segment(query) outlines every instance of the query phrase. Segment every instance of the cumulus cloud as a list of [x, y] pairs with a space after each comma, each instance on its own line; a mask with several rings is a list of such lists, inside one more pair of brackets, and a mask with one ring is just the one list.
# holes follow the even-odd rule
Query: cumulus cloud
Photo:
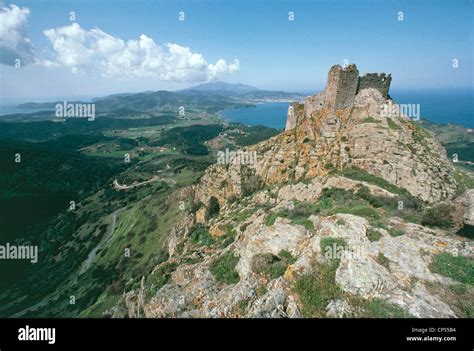
[[5, 6], [0, 5], [0, 64], [15, 66], [15, 60], [20, 59], [22, 65], [34, 62], [34, 55], [33, 48], [29, 39], [26, 34], [26, 23], [30, 12], [28, 8], [19, 7], [15, 5]]
[[144, 77], [176, 82], [196, 82], [220, 79], [229, 74], [239, 69], [239, 60], [234, 60], [230, 62], [220, 59], [214, 64], [208, 63], [201, 54], [192, 52], [190, 48], [171, 43], [160, 45], [150, 38], [143, 34], [136, 40], [125, 41], [115, 37], [97, 28], [85, 31], [77, 22], [71, 25], [43, 31], [45, 35], [51, 43], [55, 52], [55, 57], [53, 61], [42, 61], [46, 65], [58, 65], [66, 67], [75, 72], [82, 70], [97, 69], [106, 77]]

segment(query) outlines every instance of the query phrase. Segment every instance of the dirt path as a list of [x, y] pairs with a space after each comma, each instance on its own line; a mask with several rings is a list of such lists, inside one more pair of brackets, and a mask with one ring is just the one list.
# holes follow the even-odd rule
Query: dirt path
[[141, 186], [149, 183], [152, 182], [160, 180], [161, 179], [157, 176], [153, 176], [151, 179], [142, 182], [129, 185], [125, 185], [119, 184], [117, 179], [113, 181], [113, 185], [115, 189], [120, 190], [130, 189], [133, 188]]

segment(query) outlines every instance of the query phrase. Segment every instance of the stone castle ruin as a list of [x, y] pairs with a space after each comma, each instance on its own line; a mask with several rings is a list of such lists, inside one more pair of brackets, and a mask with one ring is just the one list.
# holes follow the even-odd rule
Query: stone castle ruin
[[388, 93], [391, 81], [391, 75], [383, 73], [370, 73], [360, 77], [356, 65], [351, 64], [343, 68], [339, 65], [332, 66], [329, 72], [325, 90], [321, 92], [306, 98], [304, 103], [292, 102], [289, 107], [285, 131], [294, 129], [298, 123], [298, 119], [311, 117], [315, 111], [323, 109], [330, 111], [334, 111], [349, 108], [353, 105], [355, 97], [362, 89], [373, 88], [379, 91], [384, 98], [388, 98]]

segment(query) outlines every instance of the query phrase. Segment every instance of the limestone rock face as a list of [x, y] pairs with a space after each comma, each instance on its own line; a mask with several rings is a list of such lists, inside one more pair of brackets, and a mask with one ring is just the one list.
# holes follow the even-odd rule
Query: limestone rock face
[[[381, 240], [371, 242], [366, 236], [370, 223], [364, 218], [348, 214], [341, 214], [324, 218], [313, 216], [309, 219], [314, 223], [314, 230], [308, 230], [304, 226], [292, 224], [286, 219], [278, 218], [272, 226], [265, 225], [265, 211], [257, 210], [248, 220], [249, 225], [243, 230], [238, 229], [236, 240], [225, 250], [208, 251], [198, 263], [181, 262], [167, 284], [149, 296], [150, 287], [143, 283], [139, 291], [130, 292], [124, 296], [130, 317], [218, 317], [301, 318], [300, 300], [291, 287], [297, 276], [311, 271], [313, 262], [317, 261], [324, 262], [328, 260], [320, 246], [321, 239], [330, 237], [345, 240], [347, 247], [335, 274], [335, 282], [345, 294], [340, 300], [329, 301], [326, 308], [327, 317], [350, 317], [356, 312], [347, 297], [356, 295], [365, 300], [379, 299], [396, 305], [414, 317], [435, 318], [452, 318], [457, 316], [451, 307], [424, 286], [428, 283], [446, 286], [456, 283], [450, 279], [430, 271], [431, 255], [442, 252], [452, 253], [456, 252], [468, 257], [474, 257], [474, 247], [471, 242], [463, 242], [450, 237], [440, 230], [432, 230], [415, 224], [403, 223], [405, 235], [393, 238], [386, 230], [380, 229]], [[255, 255], [272, 253], [276, 255], [283, 250], [288, 251], [296, 260], [281, 277], [263, 281], [252, 269], [250, 262]], [[225, 284], [216, 280], [210, 270], [211, 263], [226, 252], [230, 252], [239, 259], [235, 269], [240, 279], [237, 283]], [[382, 265], [376, 258], [382, 253], [387, 259], [387, 266]], [[220, 220], [227, 224], [228, 208]]]
[[474, 226], [474, 189], [469, 189], [456, 201], [462, 206], [463, 218], [463, 223], [472, 226]]
[[295, 128], [297, 124], [298, 111], [299, 107], [299, 103], [297, 102], [292, 102], [289, 107], [288, 109], [287, 120], [285, 130], [291, 130]]

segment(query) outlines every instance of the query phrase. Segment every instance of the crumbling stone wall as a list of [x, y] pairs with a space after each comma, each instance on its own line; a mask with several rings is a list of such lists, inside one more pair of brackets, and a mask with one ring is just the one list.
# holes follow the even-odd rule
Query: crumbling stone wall
[[355, 65], [351, 64], [344, 68], [338, 65], [331, 67], [328, 76], [327, 84], [325, 90], [325, 108], [333, 110], [347, 108], [352, 106], [357, 90], [359, 79], [359, 73]]
[[390, 74], [386, 75], [385, 73], [369, 73], [359, 78], [359, 86], [357, 92], [363, 89], [372, 88], [377, 89], [381, 93], [384, 98], [388, 98], [388, 93], [392, 78]]
[[313, 112], [315, 111], [323, 108], [325, 100], [324, 91], [315, 94], [311, 96], [306, 97], [304, 104], [304, 114], [305, 118], [307, 118], [311, 117]]
[[380, 73], [369, 73], [359, 78], [359, 72], [355, 64], [351, 64], [343, 68], [339, 65], [332, 66], [328, 74], [327, 83], [324, 91], [306, 98], [304, 104], [294, 102], [290, 104], [289, 111], [287, 116], [286, 131], [294, 129], [298, 125], [300, 118], [310, 118], [314, 112], [322, 109], [326, 109], [334, 111], [352, 107], [356, 96], [362, 89], [373, 88], [379, 91], [385, 99], [387, 99], [390, 85], [392, 79], [390, 74]]

